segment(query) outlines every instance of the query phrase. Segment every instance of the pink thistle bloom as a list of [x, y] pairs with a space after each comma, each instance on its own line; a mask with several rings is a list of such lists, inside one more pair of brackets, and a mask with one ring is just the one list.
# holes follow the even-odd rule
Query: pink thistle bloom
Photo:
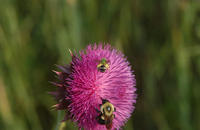
[[[120, 129], [130, 117], [134, 109], [134, 105], [136, 102], [136, 90], [135, 86], [136, 84], [135, 77], [129, 63], [126, 59], [122, 53], [113, 48], [109, 45], [105, 45], [104, 48], [100, 43], [97, 47], [96, 43], [94, 46], [90, 45], [85, 50], [79, 52], [79, 54], [74, 54], [70, 51], [72, 58], [70, 65], [66, 66], [58, 66], [61, 72], [54, 71], [58, 75], [59, 81], [58, 83], [52, 83], [58, 87], [56, 91], [50, 94], [54, 95], [58, 102], [54, 107], [59, 110], [68, 110], [64, 120], [70, 119], [74, 122], [76, 122], [79, 128], [83, 128], [87, 130], [97, 130], [116, 129]], [[100, 111], [102, 103], [102, 99], [108, 100], [114, 107], [117, 110], [113, 112], [114, 117], [111, 124], [112, 126], [109, 128], [105, 125], [100, 124], [97, 118], [103, 113]], [[101, 66], [105, 60], [106, 64], [103, 66]], [[100, 113], [97, 113], [99, 109]]]

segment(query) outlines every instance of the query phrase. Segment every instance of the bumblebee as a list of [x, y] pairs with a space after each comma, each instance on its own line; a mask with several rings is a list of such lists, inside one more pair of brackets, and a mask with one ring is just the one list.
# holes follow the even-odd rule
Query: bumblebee
[[109, 67], [108, 61], [104, 58], [102, 58], [100, 62], [97, 66], [98, 70], [101, 72], [105, 72]]
[[116, 108], [107, 100], [106, 99], [102, 99], [102, 104], [100, 104], [100, 111], [96, 109], [99, 114], [96, 119], [97, 119], [97, 122], [102, 125], [106, 125], [106, 128], [109, 130], [112, 128], [112, 122], [115, 117], [116, 116], [112, 113], [115, 112], [116, 112]]

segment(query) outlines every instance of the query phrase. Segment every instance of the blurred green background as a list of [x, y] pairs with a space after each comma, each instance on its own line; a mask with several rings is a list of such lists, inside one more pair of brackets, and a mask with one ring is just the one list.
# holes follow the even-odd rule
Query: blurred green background
[[[61, 117], [57, 119], [57, 111], [52, 111], [50, 107], [57, 102], [46, 92], [56, 89], [47, 81], [55, 81], [54, 73], [50, 70], [56, 69], [55, 64], [67, 64], [71, 60], [68, 49], [75, 50], [79, 50], [85, 47], [90, 43], [107, 42], [125, 53], [132, 65], [137, 79], [138, 97], [136, 108], [131, 118], [123, 128], [125, 130], [200, 130], [200, 1], [195, 0], [111, 0], [5, 0], [0, 0], [0, 130], [48, 130], [55, 129], [57, 123], [61, 120], [63, 113], [58, 113]], [[65, 130], [78, 129], [75, 125], [68, 121], [65, 125]]]

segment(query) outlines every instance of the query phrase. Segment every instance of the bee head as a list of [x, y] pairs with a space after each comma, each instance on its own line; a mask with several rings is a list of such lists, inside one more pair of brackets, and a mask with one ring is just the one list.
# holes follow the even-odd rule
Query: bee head
[[100, 62], [103, 64], [107, 64], [107, 62], [106, 58], [102, 58]]

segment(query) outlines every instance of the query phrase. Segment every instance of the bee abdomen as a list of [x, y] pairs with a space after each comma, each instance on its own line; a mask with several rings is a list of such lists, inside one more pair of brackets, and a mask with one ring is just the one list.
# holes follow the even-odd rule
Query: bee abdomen
[[99, 68], [100, 73], [101, 72], [105, 72], [106, 68], [104, 65], [101, 65]]

